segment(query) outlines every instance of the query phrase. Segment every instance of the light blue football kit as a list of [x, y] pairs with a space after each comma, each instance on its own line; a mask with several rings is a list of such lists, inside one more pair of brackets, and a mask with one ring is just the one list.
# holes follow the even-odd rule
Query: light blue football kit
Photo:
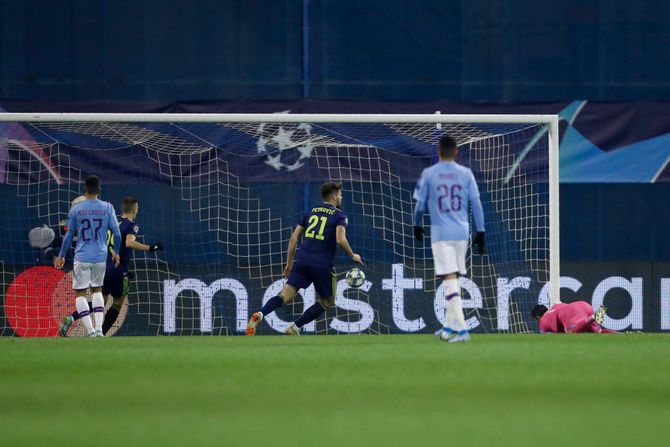
[[[107, 239], [108, 229], [114, 234], [115, 240], [120, 240], [121, 236], [118, 223], [113, 206], [109, 203], [96, 199], [88, 199], [73, 206], [70, 210], [68, 217], [68, 230], [65, 236], [60, 250], [59, 257], [64, 258], [76, 232], [77, 240], [74, 257], [73, 286], [74, 290], [81, 290], [91, 287], [102, 287], [108, 250]], [[115, 253], [118, 254], [119, 246], [115, 246]]]
[[443, 161], [425, 169], [422, 174], [414, 193], [414, 198], [416, 202], [413, 221], [413, 226], [422, 226], [422, 219], [427, 207], [431, 217], [431, 239], [433, 243], [441, 241], [468, 240], [469, 232], [468, 205], [472, 205], [474, 219], [477, 231], [484, 231], [484, 219], [479, 190], [472, 171], [468, 168], [451, 161]]

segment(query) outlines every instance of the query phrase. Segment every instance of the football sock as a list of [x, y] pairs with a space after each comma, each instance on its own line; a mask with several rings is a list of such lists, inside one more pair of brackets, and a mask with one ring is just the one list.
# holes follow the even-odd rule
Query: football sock
[[[81, 318], [81, 316], [78, 311], [79, 310], [75, 310], [71, 315], [73, 319], [75, 321]], [[90, 302], [87, 301], [88, 309], [86, 310], [90, 310], [91, 306], [92, 307]]]
[[460, 287], [458, 279], [449, 279], [444, 281], [445, 287], [445, 291], [447, 302], [447, 320], [452, 322], [452, 329], [461, 332], [467, 329], [464, 318], [462, 299], [460, 295]]
[[279, 295], [276, 296], [271, 298], [260, 310], [263, 314], [265, 316], [272, 312], [283, 305], [283, 301]]
[[453, 325], [453, 329], [459, 331], [459, 333], [467, 329], [464, 318], [463, 308], [462, 303], [462, 299], [460, 296], [456, 296], [449, 301], [448, 306], [451, 305], [451, 311], [454, 315], [453, 319], [454, 323]]
[[316, 319], [325, 312], [324, 308], [320, 303], [316, 303], [308, 308], [295, 322], [296, 326], [300, 328]]
[[106, 314], [104, 319], [102, 331], [105, 336], [117, 319], [120, 311], [120, 307], [117, 304], [113, 304]]
[[102, 331], [103, 318], [104, 310], [104, 300], [103, 296], [101, 292], [96, 292], [92, 294], [92, 306], [93, 304], [92, 310], [94, 315], [95, 323], [95, 331]]
[[76, 306], [78, 313], [79, 317], [82, 321], [86, 329], [87, 335], [94, 331], [93, 324], [90, 315], [89, 306], [87, 301], [85, 297], [81, 296], [76, 298]]

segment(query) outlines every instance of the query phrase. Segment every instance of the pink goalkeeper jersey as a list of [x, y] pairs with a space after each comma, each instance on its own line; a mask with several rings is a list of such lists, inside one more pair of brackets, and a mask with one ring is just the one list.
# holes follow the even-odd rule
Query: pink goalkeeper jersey
[[591, 305], [583, 300], [570, 303], [562, 303], [556, 304], [549, 309], [539, 321], [539, 328], [540, 332], [545, 333], [591, 332], [589, 322], [593, 320], [594, 311]]

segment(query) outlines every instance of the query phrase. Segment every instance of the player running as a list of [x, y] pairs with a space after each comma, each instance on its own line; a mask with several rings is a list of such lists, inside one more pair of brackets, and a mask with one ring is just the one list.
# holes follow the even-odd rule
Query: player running
[[[102, 292], [106, 300], [112, 297], [113, 303], [105, 315], [102, 330], [105, 336], [118, 317], [121, 308], [128, 294], [130, 278], [129, 264], [133, 257], [132, 250], [155, 252], [164, 248], [162, 242], [156, 242], [150, 245], [142, 244], [135, 239], [139, 233], [139, 226], [136, 220], [139, 209], [139, 201], [134, 197], [124, 197], [122, 204], [122, 213], [119, 225], [121, 237], [119, 251], [120, 261], [119, 266], [115, 266], [112, 258], [115, 248], [115, 242], [120, 239], [115, 239], [109, 230], [108, 235], [108, 253], [106, 269]], [[76, 311], [64, 318], [59, 328], [59, 335], [65, 336], [75, 321], [80, 318], [80, 312]]]
[[601, 306], [596, 313], [588, 302], [582, 301], [578, 301], [570, 303], [559, 303], [555, 304], [549, 309], [543, 305], [537, 305], [533, 307], [532, 312], [533, 319], [538, 320], [538, 325], [540, 333], [582, 333], [586, 332], [599, 333], [616, 333], [601, 326], [605, 314], [606, 308]]
[[[300, 329], [320, 316], [335, 303], [335, 291], [336, 277], [334, 269], [334, 258], [337, 244], [356, 263], [363, 265], [360, 255], [353, 252], [346, 238], [347, 217], [339, 208], [342, 202], [342, 184], [328, 182], [321, 185], [320, 192], [325, 203], [313, 208], [303, 216], [290, 237], [287, 255], [287, 261], [283, 274], [287, 281], [279, 295], [272, 298], [258, 311], [253, 313], [246, 330], [247, 335], [254, 336], [258, 326], [264, 317], [283, 305], [291, 302], [295, 297], [299, 289], [307, 288], [312, 282], [319, 296], [318, 302], [306, 309], [300, 317], [285, 330], [286, 335], [300, 335]], [[298, 240], [304, 232], [304, 238], [300, 248], [296, 251]]]
[[[54, 266], [60, 270], [66, 262], [64, 258], [76, 232], [77, 240], [74, 257], [73, 276], [73, 288], [76, 294], [76, 307], [83, 321], [88, 336], [103, 336], [102, 328], [104, 307], [104, 301], [101, 289], [104, 280], [107, 254], [107, 233], [109, 229], [118, 240], [120, 237], [119, 226], [112, 204], [97, 199], [100, 192], [100, 180], [96, 175], [90, 175], [85, 182], [85, 200], [71, 207], [68, 217], [68, 230], [64, 238], [60, 251], [59, 256], [54, 259]], [[95, 320], [95, 328], [90, 316], [89, 306], [85, 296], [90, 287], [92, 296], [92, 308]], [[111, 257], [115, 265], [119, 264], [118, 248]]]
[[431, 246], [434, 260], [436, 276], [442, 278], [446, 295], [446, 325], [435, 334], [442, 340], [452, 342], [468, 342], [470, 338], [465, 322], [458, 276], [467, 274], [465, 262], [470, 231], [467, 207], [471, 204], [477, 231], [473, 243], [483, 254], [485, 242], [484, 216], [476, 181], [471, 170], [457, 163], [458, 147], [456, 141], [448, 136], [442, 136], [439, 141], [438, 148], [439, 162], [423, 171], [414, 194], [416, 204], [413, 217], [414, 235], [417, 240], [423, 240], [424, 232], [422, 221], [427, 206], [431, 221]]

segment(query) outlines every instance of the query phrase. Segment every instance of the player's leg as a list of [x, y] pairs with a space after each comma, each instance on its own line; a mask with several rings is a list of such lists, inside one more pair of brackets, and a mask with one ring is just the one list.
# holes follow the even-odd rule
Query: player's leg
[[602, 327], [595, 319], [593, 315], [585, 317], [571, 321], [566, 326], [566, 332], [571, 333], [616, 333], [616, 331], [612, 331]]
[[[467, 249], [467, 241], [440, 241], [432, 244], [432, 249], [434, 258], [436, 275], [442, 278], [445, 292], [446, 305], [447, 313], [446, 317], [447, 323], [441, 335], [441, 339], [453, 342], [464, 342], [469, 341], [470, 337], [465, 322], [459, 280], [459, 275], [463, 275], [466, 273], [465, 264], [465, 256]], [[454, 332], [458, 334], [454, 338], [450, 337]]]
[[94, 329], [96, 336], [103, 337], [102, 326], [104, 318], [104, 299], [101, 287], [91, 287], [92, 306], [91, 310], [93, 314]]
[[81, 290], [75, 290], [76, 298], [76, 307], [78, 311], [79, 316], [85, 328], [87, 336], [92, 337], [96, 336], [92, 320], [90, 315], [89, 304], [87, 300], [87, 295], [88, 289]]
[[465, 265], [466, 254], [468, 247], [468, 240], [455, 240], [453, 241], [448, 241], [448, 245], [452, 248], [452, 252], [447, 254], [453, 257], [456, 263], [457, 273], [451, 277], [447, 279], [445, 283], [446, 295], [452, 297], [447, 302], [448, 309], [452, 315], [453, 329], [459, 333], [448, 341], [451, 342], [466, 342], [470, 340], [470, 336], [464, 319], [463, 304], [460, 285], [458, 278], [467, 272]]
[[448, 253], [456, 263], [457, 272], [447, 277], [445, 284], [445, 290], [447, 297], [452, 296], [447, 302], [447, 307], [452, 315], [453, 329], [459, 333], [454, 337], [449, 339], [449, 342], [466, 342], [470, 340], [470, 336], [465, 322], [459, 277], [466, 274], [465, 262], [468, 245], [468, 241], [464, 240], [461, 241], [456, 240], [447, 242], [452, 249], [452, 253]]
[[116, 297], [112, 295], [107, 295], [106, 299], [112, 298], [112, 304], [109, 309], [105, 314], [102, 329], [104, 335], [106, 335], [112, 327], [118, 318], [121, 309], [127, 296], [127, 295]]
[[103, 286], [106, 267], [106, 262], [100, 262], [102, 263], [91, 264], [91, 286], [92, 310], [94, 315], [94, 319], [96, 336], [103, 337], [103, 332], [102, 328], [104, 317], [104, 298], [102, 292], [102, 284]]
[[568, 319], [568, 321], [564, 323], [564, 327], [565, 333], [578, 333], [591, 332], [592, 323], [595, 323], [594, 315], [593, 314], [589, 315], [576, 315]]
[[125, 300], [128, 294], [129, 286], [129, 280], [128, 276], [120, 272], [107, 271], [106, 273], [102, 290], [104, 296], [108, 299], [112, 296], [113, 302], [110, 308], [105, 314], [102, 329], [103, 334], [106, 335], [116, 321]]
[[603, 323], [607, 308], [601, 304], [594, 314], [594, 320], [591, 324], [589, 331], [595, 333], [619, 333], [616, 331], [612, 330], [602, 327], [602, 323]]
[[287, 335], [299, 335], [300, 331], [306, 324], [310, 323], [320, 317], [328, 309], [334, 306], [335, 302], [336, 286], [337, 281], [335, 271], [328, 271], [317, 269], [311, 269], [310, 273], [316, 291], [319, 296], [317, 302], [304, 311], [286, 330]]
[[259, 311], [253, 313], [247, 325], [246, 332], [248, 336], [255, 336], [256, 329], [264, 317], [280, 307], [293, 301], [299, 289], [310, 285], [301, 268], [296, 266], [292, 271], [288, 279], [281, 292], [267, 301]]
[[458, 278], [458, 274], [449, 274], [444, 281], [447, 303], [447, 314], [451, 315], [450, 322], [452, 328], [456, 335], [450, 338], [446, 331], [441, 338], [447, 340], [451, 343], [458, 342], [466, 342], [470, 340], [470, 336], [465, 322], [463, 308], [462, 298], [460, 292], [460, 287]]
[[76, 298], [76, 308], [86, 330], [87, 336], [95, 336], [95, 332], [90, 315], [90, 310], [88, 302], [86, 298], [87, 291], [91, 284], [91, 264], [86, 263], [82, 263], [75, 261], [73, 269], [73, 289], [75, 290]]
[[[59, 335], [63, 337], [67, 337], [67, 334], [74, 323], [81, 317], [79, 313], [75, 307], [75, 311], [68, 315], [63, 318], [59, 327]], [[92, 307], [91, 301], [90, 294], [87, 294], [86, 296], [89, 312]]]
[[[59, 326], [58, 332], [59, 336], [64, 337], [66, 337], [75, 320], [71, 314], [66, 316], [62, 319], [62, 320]], [[77, 313], [76, 311], [77, 317], [79, 317], [78, 311]]]
[[[451, 248], [444, 242], [436, 242], [431, 245], [433, 256], [435, 273], [444, 283], [447, 279], [448, 274], [451, 274], [457, 271], [457, 267], [453, 265], [455, 263], [449, 260], [446, 251], [451, 251]], [[449, 298], [449, 293], [446, 293], [446, 313], [445, 318], [446, 322], [444, 326], [435, 333], [436, 337], [447, 340], [451, 336], [454, 330], [454, 324], [453, 313], [450, 311]]]

